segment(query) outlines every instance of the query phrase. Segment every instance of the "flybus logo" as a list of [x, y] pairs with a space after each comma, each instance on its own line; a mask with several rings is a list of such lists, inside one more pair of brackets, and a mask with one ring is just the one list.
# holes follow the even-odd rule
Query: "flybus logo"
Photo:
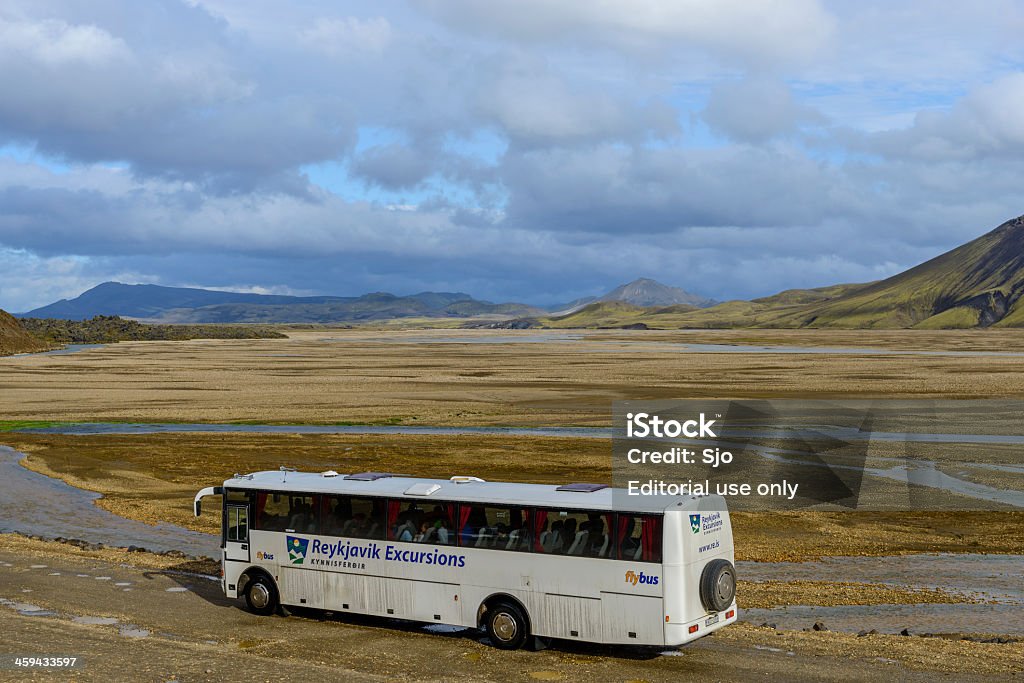
[[692, 533], [697, 534], [701, 531], [701, 514], [692, 514], [689, 516], [691, 527]]
[[304, 563], [309, 544], [309, 540], [291, 536], [286, 536], [286, 541], [288, 552], [289, 561], [293, 564], [300, 565]]
[[638, 574], [632, 570], [628, 570], [625, 575], [625, 582], [635, 586], [639, 584], [652, 585], [657, 585], [659, 581], [659, 577], [646, 574], [642, 571]]

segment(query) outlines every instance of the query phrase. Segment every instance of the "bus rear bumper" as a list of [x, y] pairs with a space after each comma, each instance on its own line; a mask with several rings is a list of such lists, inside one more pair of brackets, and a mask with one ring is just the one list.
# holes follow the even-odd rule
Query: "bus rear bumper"
[[711, 614], [707, 614], [696, 620], [684, 623], [665, 623], [665, 639], [666, 645], [675, 646], [686, 644], [711, 633], [737, 621], [739, 615], [735, 602], [729, 608], [722, 612]]

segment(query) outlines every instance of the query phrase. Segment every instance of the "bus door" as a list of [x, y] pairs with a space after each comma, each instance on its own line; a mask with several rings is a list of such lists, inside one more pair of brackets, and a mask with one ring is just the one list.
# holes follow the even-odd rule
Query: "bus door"
[[225, 511], [225, 540], [224, 547], [226, 560], [237, 560], [249, 562], [250, 558], [249, 547], [249, 532], [250, 508], [246, 497], [229, 495]]

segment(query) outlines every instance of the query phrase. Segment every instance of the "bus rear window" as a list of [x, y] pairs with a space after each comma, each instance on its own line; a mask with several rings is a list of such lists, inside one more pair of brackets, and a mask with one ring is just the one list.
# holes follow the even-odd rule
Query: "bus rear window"
[[662, 516], [621, 513], [616, 516], [616, 543], [618, 559], [625, 560], [660, 563], [662, 559]]

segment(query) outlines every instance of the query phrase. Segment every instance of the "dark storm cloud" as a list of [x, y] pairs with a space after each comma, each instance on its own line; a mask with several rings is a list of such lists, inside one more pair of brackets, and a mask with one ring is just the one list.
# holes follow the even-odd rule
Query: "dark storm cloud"
[[[309, 292], [459, 290], [498, 300], [557, 301], [594, 293], [644, 274], [718, 298], [765, 295], [781, 289], [881, 278], [961, 243], [1021, 211], [1018, 179], [1024, 171], [1024, 133], [1020, 121], [1024, 76], [1012, 67], [1024, 54], [1009, 26], [1021, 15], [1010, 3], [937, 12], [922, 4], [753, 0], [611, 3], [519, 1], [293, 5], [252, 0], [62, 2], [13, 0], [0, 9], [0, 266], [9, 276], [0, 293], [0, 307], [27, 309], [107, 279]], [[924, 27], [915, 41], [896, 40]]]

